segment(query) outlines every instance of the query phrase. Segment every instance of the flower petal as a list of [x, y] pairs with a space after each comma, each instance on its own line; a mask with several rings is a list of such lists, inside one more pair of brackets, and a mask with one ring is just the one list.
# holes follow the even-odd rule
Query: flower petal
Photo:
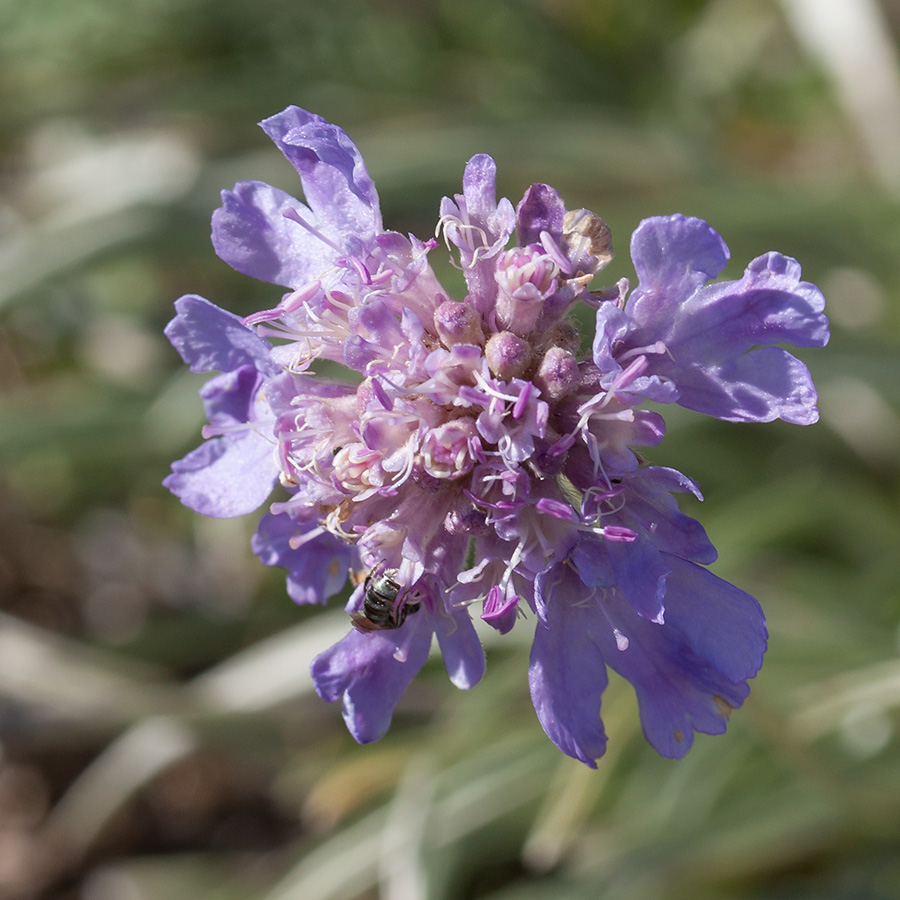
[[245, 424], [257, 418], [255, 406], [262, 379], [260, 372], [254, 366], [247, 365], [211, 378], [204, 384], [199, 393], [203, 401], [208, 419], [214, 426], [227, 427]]
[[184, 295], [175, 302], [177, 314], [166, 326], [165, 334], [193, 372], [215, 371], [228, 372], [245, 365], [252, 365], [267, 373], [274, 373], [279, 370], [270, 359], [270, 344], [244, 325], [239, 317], [218, 307], [204, 298], [194, 295]]
[[281, 112], [261, 122], [260, 126], [297, 170], [301, 177], [305, 199], [315, 216], [315, 227], [347, 253], [358, 252], [357, 243], [369, 243], [383, 230], [377, 191], [357, 147], [342, 129], [321, 117], [294, 106], [290, 106]]
[[296, 289], [312, 281], [332, 264], [337, 254], [333, 247], [325, 243], [294, 220], [285, 217], [284, 213], [289, 210], [298, 211], [303, 219], [314, 226], [316, 217], [301, 202], [285, 192], [261, 182], [242, 182], [236, 184], [233, 191], [221, 191], [222, 205], [212, 215], [212, 242], [218, 256], [238, 271], [255, 278]]
[[493, 259], [504, 247], [515, 226], [515, 211], [508, 199], [496, 200], [496, 164], [488, 154], [477, 154], [470, 159], [464, 171], [462, 195], [455, 195], [455, 202], [446, 197], [442, 201], [440, 209], [445, 225], [445, 236], [460, 249], [460, 258], [473, 306], [484, 315], [493, 309], [498, 290]]
[[274, 487], [279, 471], [274, 455], [272, 442], [248, 429], [247, 431], [206, 441], [182, 459], [172, 464], [172, 473], [163, 482], [186, 506], [202, 514], [218, 518], [238, 516], [251, 512], [265, 502]]
[[[335, 645], [314, 659], [311, 670], [316, 690], [323, 699], [329, 702], [343, 699], [343, 717], [352, 736], [361, 744], [379, 740], [389, 728], [394, 708], [427, 659], [433, 630], [426, 616], [411, 615], [398, 631], [362, 633], [353, 630]], [[402, 662], [396, 658], [398, 639], [402, 639], [407, 652]]]
[[666, 579], [671, 571], [655, 543], [643, 532], [632, 542], [615, 541], [604, 541], [617, 590], [623, 593], [631, 606], [639, 615], [656, 623], [664, 621], [664, 596], [666, 592]]
[[779, 418], [790, 423], [805, 425], [818, 421], [817, 393], [807, 366], [785, 350], [777, 347], [761, 347], [721, 364], [685, 368], [674, 376], [678, 380], [680, 405], [727, 421], [744, 422], [768, 422]]
[[724, 269], [730, 255], [727, 246], [717, 232], [703, 220], [681, 215], [644, 219], [632, 235], [630, 252], [640, 281], [629, 302], [629, 312], [640, 327], [651, 321], [663, 321], [671, 318], [682, 301]]
[[287, 569], [287, 593], [298, 604], [325, 604], [329, 598], [339, 592], [345, 583], [351, 562], [352, 550], [348, 545], [326, 532], [305, 540], [297, 547], [291, 546], [291, 539], [315, 528], [315, 523], [299, 523], [286, 513], [277, 515], [267, 514], [263, 516], [251, 543], [253, 550], [264, 564]]
[[505, 245], [515, 225], [515, 212], [511, 204], [503, 197], [498, 204], [496, 197], [496, 163], [488, 154], [477, 154], [470, 159], [464, 171], [463, 186], [465, 205], [471, 224], [484, 229], [488, 247], [501, 248]]
[[715, 561], [717, 554], [702, 525], [697, 521], [681, 512], [671, 492], [692, 492], [699, 499], [703, 500], [698, 488], [691, 480], [676, 470], [662, 467], [646, 467], [623, 476], [623, 482], [627, 490], [622, 519], [623, 523], [639, 526], [653, 536], [653, 541], [660, 550], [701, 564], [709, 564]]
[[597, 635], [609, 627], [596, 601], [590, 601], [591, 589], [585, 587], [567, 564], [556, 565], [548, 577], [539, 577], [535, 588], [539, 592], [538, 607], [544, 609], [545, 618], [537, 623], [530, 661], [529, 684], [533, 703], [540, 722], [548, 737], [565, 753], [593, 768], [606, 749], [607, 738], [600, 718], [601, 696], [607, 684], [606, 668]]
[[485, 672], [485, 659], [482, 647], [467, 610], [463, 609], [455, 609], [447, 616], [442, 615], [433, 617], [432, 622], [447, 672], [451, 682], [460, 689], [469, 689], [479, 682]]
[[[627, 341], [633, 348], [662, 340], [667, 352], [648, 358], [648, 371], [672, 380], [678, 388], [678, 404], [729, 421], [767, 422], [778, 418], [801, 425], [817, 421], [816, 392], [807, 368], [789, 353], [771, 345], [785, 343], [801, 346], [823, 346], [830, 338], [822, 293], [814, 285], [800, 281], [800, 267], [794, 259], [771, 252], [752, 261], [741, 280], [699, 287], [689, 296], [684, 275], [671, 274], [675, 281], [670, 288], [655, 283], [651, 290], [639, 285], [628, 308], [637, 327]], [[675, 299], [679, 302], [658, 302], [660, 297]]]
[[545, 184], [532, 184], [526, 192], [516, 208], [518, 242], [520, 246], [540, 243], [541, 232], [546, 232], [558, 240], [562, 234], [564, 218], [566, 211], [563, 201], [555, 189]]
[[711, 734], [724, 733], [730, 711], [740, 706], [749, 692], [747, 682], [761, 667], [767, 636], [764, 617], [756, 599], [698, 566], [674, 557], [666, 558], [673, 570], [667, 580], [665, 625], [656, 624], [638, 616], [616, 592], [607, 592], [602, 601], [607, 617], [619, 633], [619, 639], [611, 629], [597, 634], [608, 664], [634, 686], [638, 700], [642, 725], [648, 741], [661, 755], [679, 759], [690, 749], [695, 731]]

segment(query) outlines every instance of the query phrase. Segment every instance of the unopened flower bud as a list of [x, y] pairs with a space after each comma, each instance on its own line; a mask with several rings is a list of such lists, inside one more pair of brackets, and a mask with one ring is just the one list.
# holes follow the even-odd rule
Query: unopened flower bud
[[484, 345], [484, 337], [480, 315], [474, 308], [465, 301], [461, 302], [446, 300], [437, 307], [434, 314], [435, 327], [443, 344], [448, 348], [456, 344], [469, 344], [479, 346]]
[[534, 379], [535, 385], [540, 388], [542, 395], [553, 400], [557, 400], [569, 393], [580, 383], [580, 375], [577, 362], [572, 353], [560, 347], [555, 346], [548, 349], [541, 361]]
[[492, 335], [485, 348], [485, 355], [491, 372], [497, 377], [505, 381], [521, 376], [527, 369], [531, 361], [532, 353], [530, 345], [525, 340], [510, 332], [506, 331]]

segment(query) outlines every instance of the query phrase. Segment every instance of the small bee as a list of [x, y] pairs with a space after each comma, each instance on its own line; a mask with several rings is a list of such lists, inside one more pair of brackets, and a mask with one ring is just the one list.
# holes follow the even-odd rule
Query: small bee
[[408, 614], [416, 611], [420, 605], [420, 599], [414, 594], [408, 593], [401, 597], [402, 586], [396, 581], [397, 570], [387, 570], [380, 572], [374, 570], [365, 578], [362, 612], [351, 615], [352, 623], [357, 630], [363, 633], [382, 630], [393, 630], [402, 626]]

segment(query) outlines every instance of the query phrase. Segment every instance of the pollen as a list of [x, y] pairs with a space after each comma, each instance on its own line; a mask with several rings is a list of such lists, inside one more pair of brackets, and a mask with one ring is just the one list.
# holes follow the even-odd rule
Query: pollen
[[730, 704], [721, 694], [714, 694], [712, 699], [718, 714], [727, 720], [735, 707]]

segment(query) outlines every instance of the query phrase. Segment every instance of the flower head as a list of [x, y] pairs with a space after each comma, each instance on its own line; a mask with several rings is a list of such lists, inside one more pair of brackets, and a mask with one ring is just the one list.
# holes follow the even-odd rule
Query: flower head
[[[181, 298], [167, 334], [194, 370], [220, 370], [203, 391], [211, 424], [204, 444], [175, 465], [166, 483], [189, 507], [211, 516], [241, 515], [264, 502], [277, 481], [285, 491], [262, 520], [253, 545], [263, 562], [287, 568], [289, 594], [298, 602], [326, 602], [354, 572], [347, 636], [313, 663], [313, 679], [323, 699], [342, 702], [347, 727], [361, 743], [382, 737], [401, 694], [424, 663], [435, 636], [452, 682], [468, 689], [484, 674], [484, 656], [470, 617], [473, 611], [502, 634], [531, 618], [535, 632], [528, 679], [535, 708], [546, 733], [563, 751], [593, 766], [606, 747], [599, 708], [609, 666], [635, 685], [646, 739], [664, 756], [679, 757], [690, 748], [694, 732], [721, 733], [761, 665], [766, 645], [765, 619], [755, 599], [706, 570], [716, 553], [700, 524], [680, 512], [673, 494], [699, 489], [675, 470], [649, 466], [634, 448], [656, 446], [664, 435], [664, 421], [646, 402], [675, 403], [725, 420], [815, 422], [817, 397], [806, 367], [779, 345], [822, 346], [828, 337], [823, 298], [792, 259], [771, 252], [753, 261], [738, 281], [710, 283], [729, 259], [723, 239], [704, 221], [677, 215], [644, 220], [631, 239], [638, 286], [594, 284], [613, 254], [608, 226], [587, 209], [569, 211], [549, 185], [531, 185], [517, 207], [495, 195], [495, 162], [483, 154], [466, 165], [462, 193], [441, 203], [439, 225], [465, 276], [467, 294], [454, 298], [440, 285], [428, 261], [438, 243], [383, 230], [376, 190], [357, 149], [340, 128], [292, 106], [261, 125], [300, 174], [306, 203], [257, 181], [235, 185], [212, 218], [216, 253], [240, 271], [287, 288], [279, 304], [240, 320], [197, 297]], [[583, 356], [568, 313], [581, 302], [597, 310], [591, 355]], [[346, 381], [327, 381], [314, 374], [321, 359], [346, 367]]]

